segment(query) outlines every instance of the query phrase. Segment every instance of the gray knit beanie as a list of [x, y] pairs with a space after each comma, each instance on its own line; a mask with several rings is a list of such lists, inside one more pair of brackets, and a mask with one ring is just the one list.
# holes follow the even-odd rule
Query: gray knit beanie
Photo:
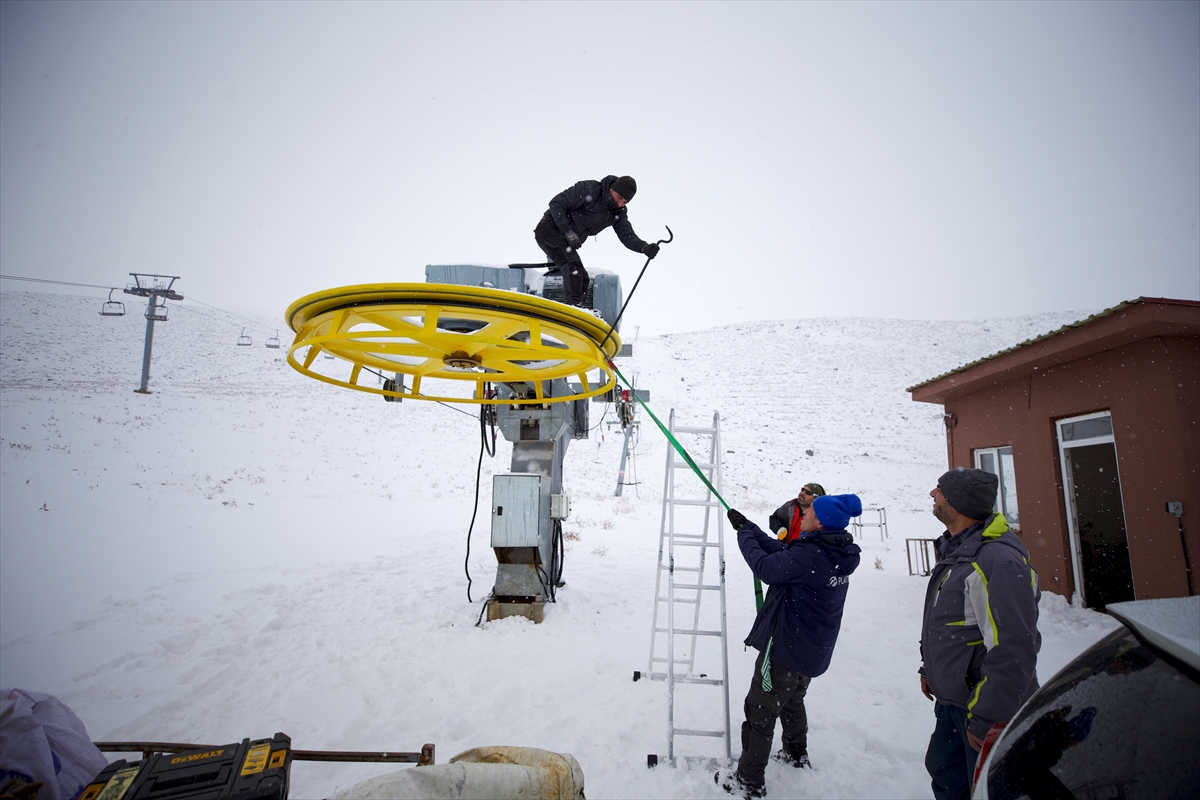
[[996, 475], [982, 470], [959, 467], [946, 472], [938, 480], [938, 486], [949, 504], [961, 514], [971, 519], [984, 520], [993, 513], [997, 496], [998, 480]]

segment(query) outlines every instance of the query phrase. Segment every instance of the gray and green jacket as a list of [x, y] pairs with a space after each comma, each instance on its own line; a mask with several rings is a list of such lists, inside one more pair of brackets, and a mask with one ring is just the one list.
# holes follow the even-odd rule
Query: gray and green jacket
[[921, 638], [922, 672], [938, 702], [968, 710], [968, 731], [982, 739], [994, 722], [1008, 722], [1022, 704], [1037, 689], [1036, 662], [1042, 639], [1037, 627], [1040, 592], [1036, 573], [1030, 565], [1027, 549], [1009, 527], [1003, 515], [993, 515], [952, 537], [945, 535], [939, 542], [939, 561], [932, 572], [925, 601]]

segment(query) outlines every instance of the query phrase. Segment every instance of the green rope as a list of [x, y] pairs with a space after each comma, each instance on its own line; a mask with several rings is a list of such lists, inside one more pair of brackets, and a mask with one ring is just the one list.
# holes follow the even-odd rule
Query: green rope
[[771, 676], [770, 654], [773, 644], [773, 637], [771, 637], [764, 653], [763, 662], [761, 669], [761, 688], [763, 692], [769, 692], [773, 691], [773, 684]]
[[[608, 364], [614, 371], [617, 376], [630, 390], [631, 395], [641, 406], [656, 424], [674, 448], [682, 457], [709, 490], [728, 511], [732, 508], [723, 498], [700, 469], [687, 451], [666, 426], [659, 419], [641, 398], [631, 384], [610, 359]], [[756, 603], [756, 610], [761, 611], [763, 603], [763, 592], [761, 582], [757, 576], [754, 579]]]

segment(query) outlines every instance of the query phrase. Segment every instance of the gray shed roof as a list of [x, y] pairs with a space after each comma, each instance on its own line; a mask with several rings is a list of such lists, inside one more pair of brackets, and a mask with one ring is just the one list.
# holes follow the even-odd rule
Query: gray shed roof
[[1141, 304], [1148, 300], [1152, 302], [1179, 303], [1195, 305], [1193, 301], [1183, 301], [1160, 298], [1151, 298], [1139, 297], [1093, 314], [1084, 319], [1066, 325], [1034, 338], [1029, 339], [1013, 346], [963, 365], [947, 372], [906, 388], [905, 392], [911, 392], [916, 389], [942, 379], [950, 375], [963, 372], [975, 366], [992, 360], [1001, 356], [1024, 348], [1111, 315], [1131, 306]]

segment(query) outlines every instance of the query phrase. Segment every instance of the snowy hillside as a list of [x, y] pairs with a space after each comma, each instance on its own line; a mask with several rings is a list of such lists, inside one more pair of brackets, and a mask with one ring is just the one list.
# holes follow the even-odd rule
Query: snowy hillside
[[[483, 460], [480, 507], [468, 559], [474, 603], [468, 603], [464, 559], [480, 449], [475, 411], [417, 402], [394, 404], [306, 379], [286, 366], [283, 350], [235, 346], [240, 326], [184, 302], [156, 330], [149, 397], [137, 394], [145, 322], [136, 308], [123, 318], [101, 318], [93, 298], [5, 291], [0, 300], [0, 684], [55, 693], [80, 715], [94, 740], [143, 739], [216, 743], [287, 732], [300, 749], [414, 750], [432, 741], [441, 762], [470, 747], [505, 743], [573, 753], [585, 770], [588, 797], [717, 797], [709, 773], [644, 767], [647, 753], [666, 753], [666, 693], [664, 684], [630, 679], [647, 664], [666, 441], [644, 416], [636, 459], [638, 485], [613, 498], [622, 441], [592, 404], [592, 438], [571, 443], [564, 478], [573, 502], [562, 590], [540, 626], [518, 618], [474, 626], [496, 570], [487, 535], [491, 474], [508, 472], [509, 445]], [[867, 532], [832, 667], [809, 690], [811, 772], [767, 770], [773, 796], [928, 797], [922, 758], [934, 715], [916, 686], [917, 640], [924, 580], [907, 575], [903, 539], [938, 534], [926, 494], [946, 465], [940, 407], [913, 403], [903, 388], [1086, 315], [1080, 312], [971, 323], [857, 319], [766, 321], [640, 340], [620, 369], [652, 393], [651, 406], [664, 421], [673, 407], [681, 424], [700, 425], [721, 414], [725, 498], [759, 522], [807, 481], [861, 494], [865, 506], [886, 506], [891, 537]], [[755, 613], [750, 575], [731, 535], [727, 543], [732, 719], [735, 737], [755, 654], [740, 645]], [[1114, 625], [1048, 594], [1042, 603], [1043, 679]], [[393, 766], [296, 764], [292, 797], [323, 797]]]

